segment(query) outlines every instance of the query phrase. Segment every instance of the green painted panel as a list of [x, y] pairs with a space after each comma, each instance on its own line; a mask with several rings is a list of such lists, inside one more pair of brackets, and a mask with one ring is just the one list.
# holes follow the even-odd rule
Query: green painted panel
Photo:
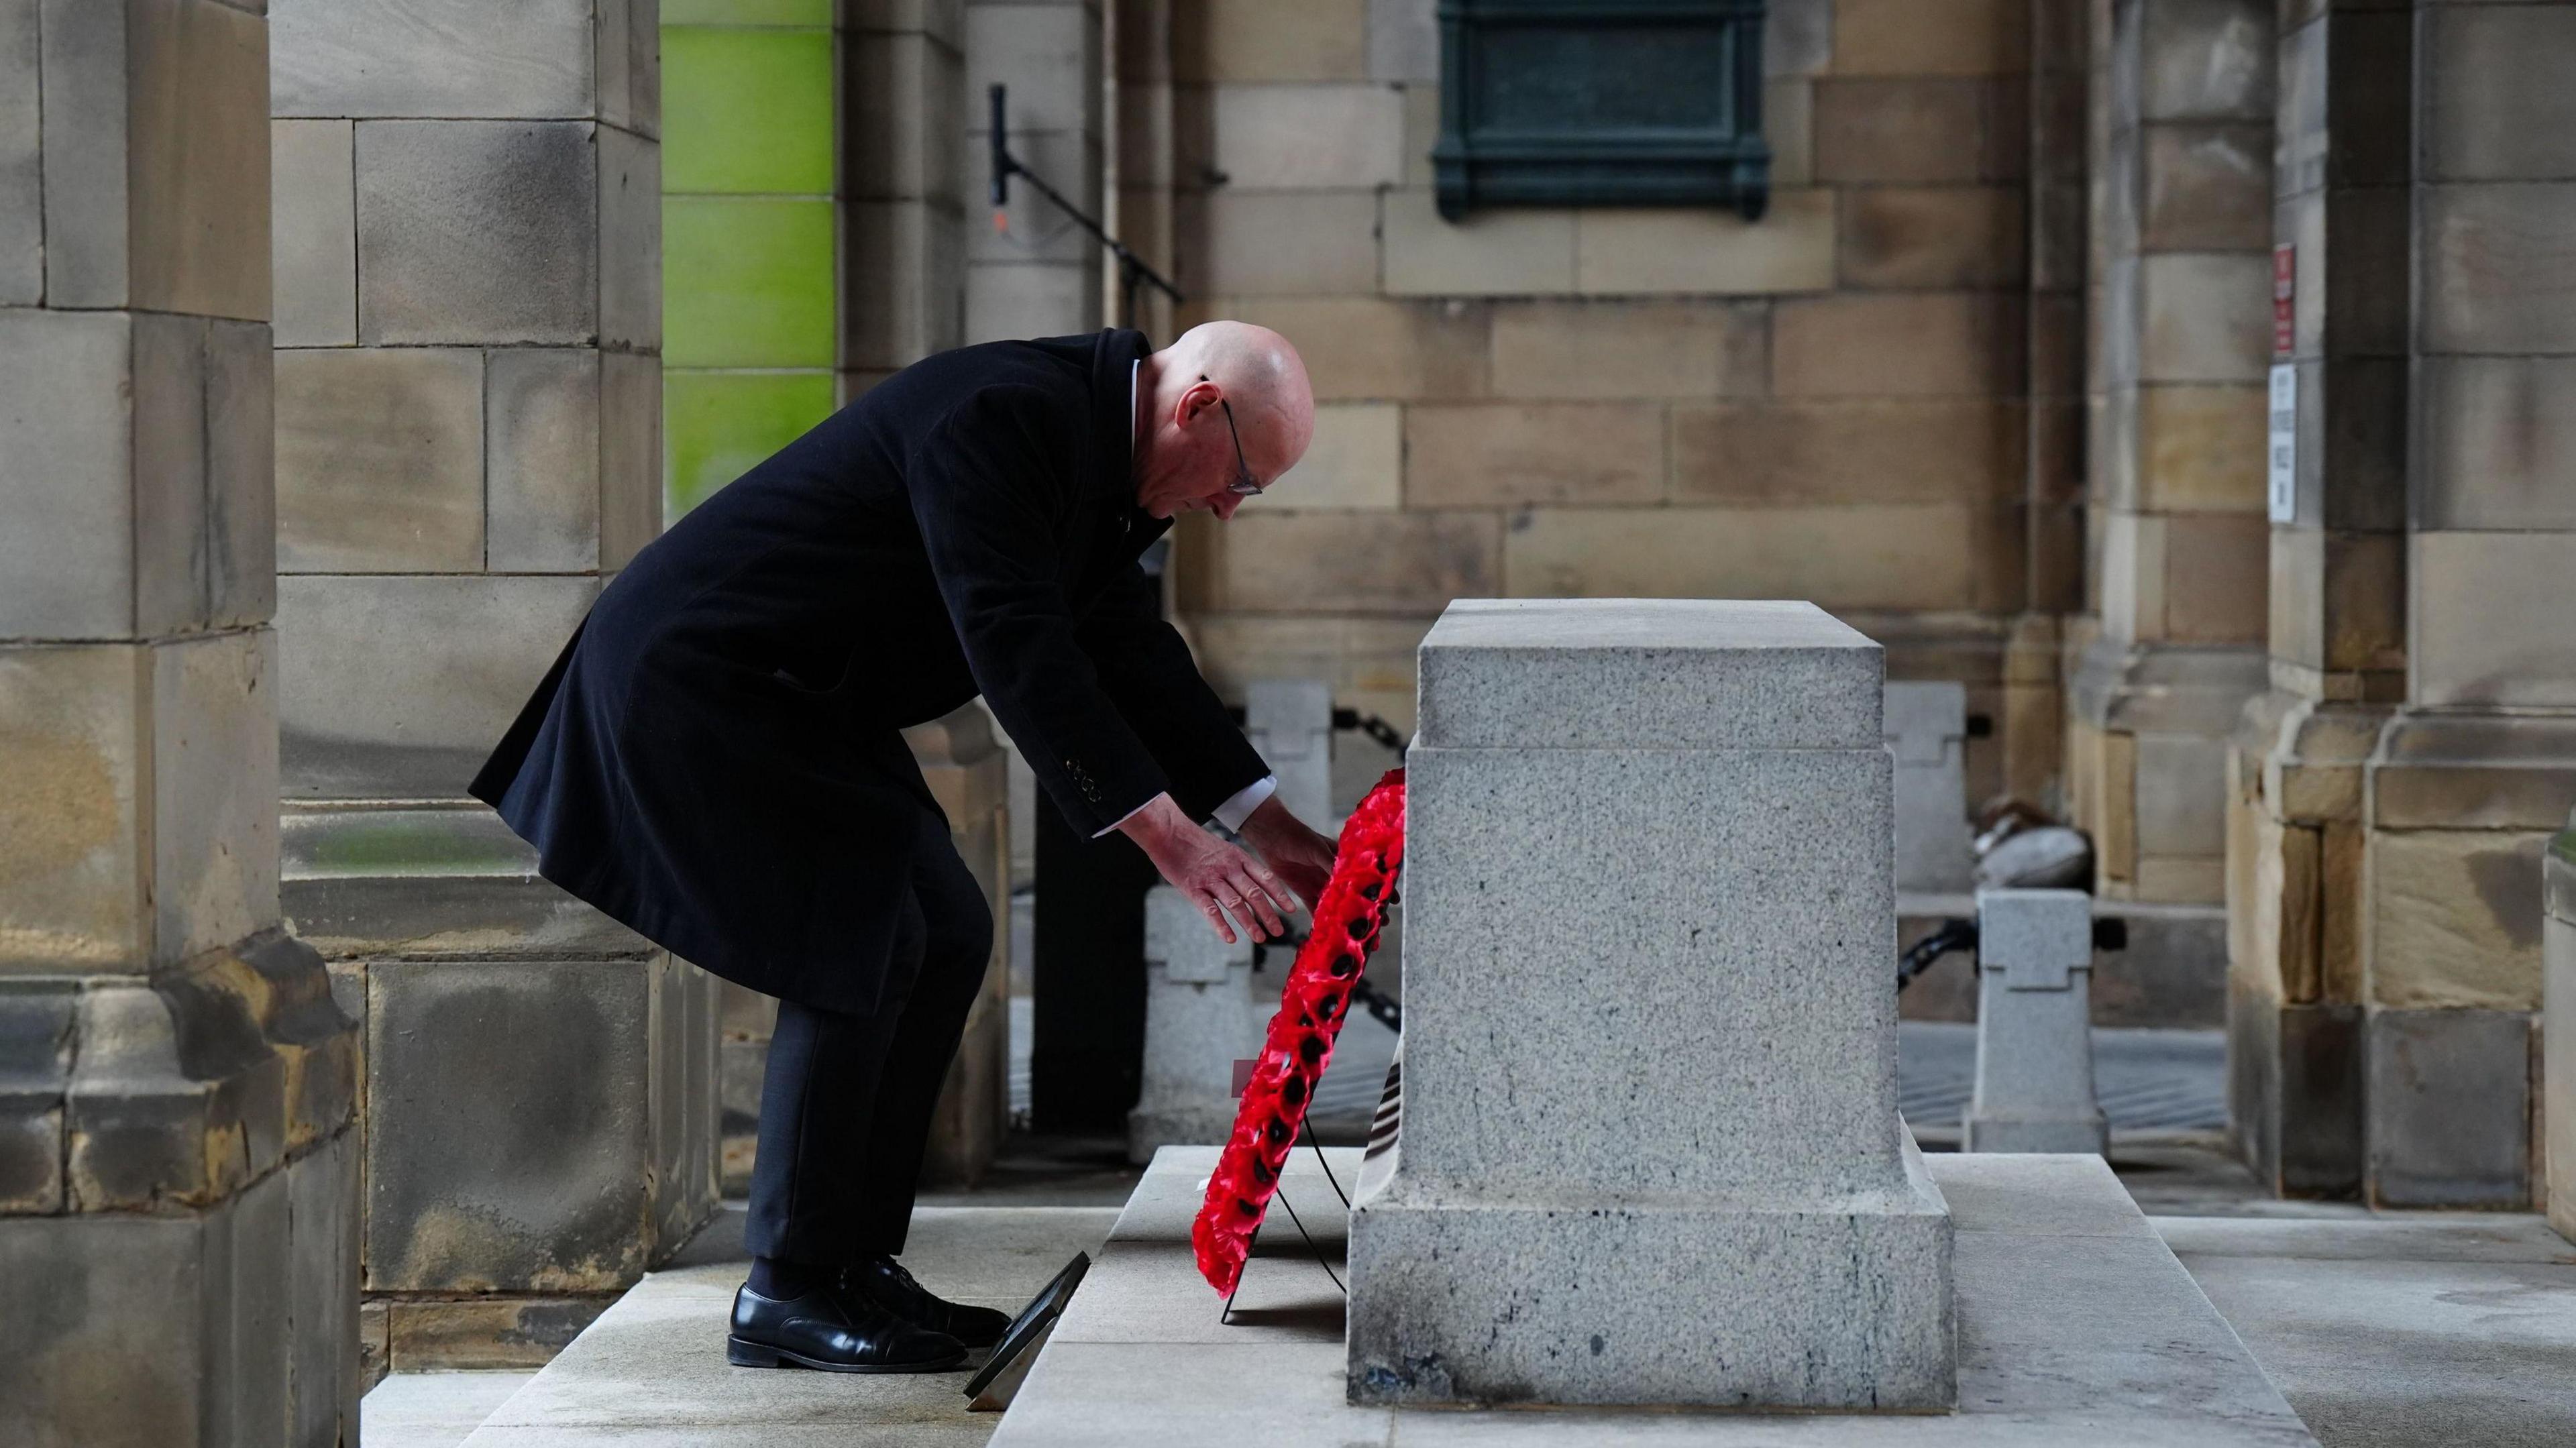
[[673, 367], [831, 367], [835, 361], [834, 204], [827, 200], [804, 201], [706, 197], [666, 196], [663, 203], [664, 363]]
[[833, 188], [833, 113], [832, 38], [829, 31], [702, 28], [666, 25], [662, 29], [662, 174], [666, 194], [829, 194]]
[[663, 0], [659, 7], [659, 22], [665, 27], [680, 25], [799, 26], [828, 27], [834, 23], [834, 0]]
[[666, 460], [665, 522], [675, 520], [710, 494], [778, 451], [834, 411], [834, 380], [831, 373], [699, 373], [667, 370], [664, 376]]

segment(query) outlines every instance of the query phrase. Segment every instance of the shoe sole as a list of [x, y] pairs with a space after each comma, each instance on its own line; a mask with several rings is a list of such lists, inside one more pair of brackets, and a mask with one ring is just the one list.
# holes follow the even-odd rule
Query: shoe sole
[[733, 1366], [755, 1368], [800, 1368], [818, 1371], [863, 1374], [911, 1374], [948, 1372], [964, 1366], [967, 1354], [962, 1351], [951, 1358], [904, 1364], [843, 1364], [816, 1360], [785, 1349], [750, 1342], [728, 1336], [727, 1360]]

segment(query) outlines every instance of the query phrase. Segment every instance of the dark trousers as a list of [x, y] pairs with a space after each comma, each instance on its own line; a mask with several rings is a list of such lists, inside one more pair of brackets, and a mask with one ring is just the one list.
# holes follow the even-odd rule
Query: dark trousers
[[988, 963], [993, 925], [981, 889], [953, 847], [943, 821], [924, 810], [882, 994], [874, 1011], [849, 1015], [781, 1000], [766, 1065], [745, 1240], [754, 1255], [838, 1267], [903, 1249], [934, 1108]]

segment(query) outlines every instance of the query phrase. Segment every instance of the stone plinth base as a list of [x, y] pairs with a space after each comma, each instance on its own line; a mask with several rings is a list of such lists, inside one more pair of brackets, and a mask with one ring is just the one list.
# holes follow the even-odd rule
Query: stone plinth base
[[[1805, 1203], [1670, 1200], [1446, 1203], [1407, 1196], [1401, 1176], [1354, 1220], [1352, 1258], [1373, 1288], [1353, 1301], [1352, 1341], [1371, 1344], [1348, 1365], [1350, 1401], [1389, 1405], [1523, 1402], [1712, 1405], [1712, 1384], [1723, 1384], [1739, 1406], [1939, 1411], [1953, 1400], [1947, 1304], [1952, 1230], [1944, 1201], [1909, 1143], [1905, 1189]], [[1707, 1302], [1722, 1291], [1729, 1311], [1712, 1316]], [[1624, 1364], [1616, 1377], [1600, 1370], [1605, 1357]]]
[[354, 1443], [358, 1434], [359, 1149], [353, 1125], [359, 1040], [353, 1024], [333, 1003], [324, 963], [299, 941], [269, 931], [152, 976], [22, 977], [0, 992], [0, 1444], [26, 1448], [127, 1444], [191, 1448], [275, 1444], [317, 1448]]
[[1407, 959], [1402, 1132], [1391, 1170], [1355, 1192], [1348, 1381], [1355, 1401], [1418, 1404], [1561, 1403], [1904, 1411], [1948, 1408], [1954, 1367], [1946, 1218], [1896, 1116], [1892, 760], [1883, 740], [1881, 650], [1809, 603], [1696, 600], [1459, 600], [1421, 645], [1421, 729], [1408, 753]]
[[[2064, 1448], [2074, 1444], [2154, 1448], [2313, 1448], [2314, 1439], [2099, 1157], [1931, 1155], [1925, 1165], [1955, 1216], [1954, 1286], [1960, 1345], [1955, 1413], [1770, 1414], [1723, 1410], [1566, 1408], [1482, 1412], [1355, 1405], [1344, 1400], [1344, 1300], [1292, 1229], [1265, 1227], [1227, 1324], [1192, 1264], [1188, 1227], [1217, 1148], [1168, 1148], [1154, 1160], [991, 1442], [993, 1448], [1130, 1448], [1134, 1445], [1366, 1444], [1408, 1448], [1469, 1448], [1482, 1444], [1583, 1448], [1663, 1444], [1708, 1448], [1773, 1448], [1790, 1443], [1856, 1448]], [[1342, 1247], [1342, 1217], [1312, 1153], [1301, 1148], [1290, 1160], [1280, 1185], [1329, 1257]], [[1326, 1151], [1346, 1188], [1358, 1170], [1358, 1149]]]

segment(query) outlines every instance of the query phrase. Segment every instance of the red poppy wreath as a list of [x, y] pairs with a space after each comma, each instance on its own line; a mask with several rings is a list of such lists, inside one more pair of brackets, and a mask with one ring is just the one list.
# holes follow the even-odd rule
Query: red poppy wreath
[[1297, 953], [1255, 1068], [1240, 1100], [1237, 1118], [1194, 1225], [1192, 1239], [1200, 1272], [1219, 1294], [1231, 1294], [1305, 1117], [1315, 1089], [1331, 1057], [1355, 984], [1378, 938], [1401, 864], [1404, 844], [1404, 771], [1397, 768], [1380, 779], [1342, 828], [1333, 869], [1313, 912], [1313, 931]]

